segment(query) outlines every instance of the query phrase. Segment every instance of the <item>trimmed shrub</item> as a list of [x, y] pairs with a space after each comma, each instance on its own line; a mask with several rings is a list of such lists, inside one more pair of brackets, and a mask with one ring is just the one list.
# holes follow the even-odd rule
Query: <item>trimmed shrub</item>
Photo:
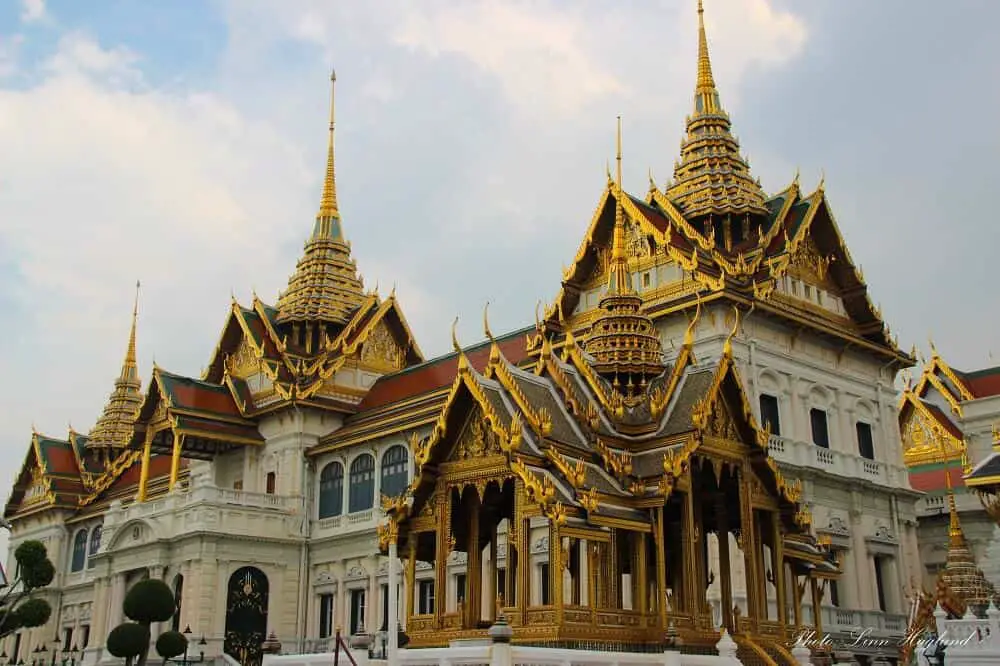
[[187, 648], [188, 644], [187, 638], [183, 633], [176, 631], [168, 631], [161, 634], [156, 641], [155, 647], [158, 654], [165, 659], [170, 659], [182, 655]]
[[145, 624], [166, 621], [172, 618], [176, 610], [175, 600], [171, 589], [164, 581], [157, 579], [149, 579], [137, 582], [129, 591], [124, 599], [123, 610], [125, 616], [134, 621]]
[[135, 658], [147, 650], [150, 637], [149, 627], [135, 622], [128, 622], [119, 625], [110, 632], [107, 638], [107, 649], [114, 656], [128, 660]]

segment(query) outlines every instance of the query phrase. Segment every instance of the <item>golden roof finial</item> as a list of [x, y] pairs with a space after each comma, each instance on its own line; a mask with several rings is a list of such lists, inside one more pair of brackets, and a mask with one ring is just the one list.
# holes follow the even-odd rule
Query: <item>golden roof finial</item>
[[[707, 40], [707, 36], [704, 23], [704, 15], [703, 0], [698, 0], [697, 8], [699, 28], [698, 41], [698, 65], [696, 91], [700, 95], [707, 95], [717, 104], [718, 96], [712, 71]], [[707, 111], [709, 109], [701, 109]]]
[[334, 140], [335, 130], [335, 84], [336, 78], [335, 71], [331, 69], [331, 88], [327, 166], [320, 206], [317, 218], [340, 218], [337, 197], [335, 177], [335, 144]]
[[136, 347], [136, 336], [138, 305], [140, 292], [140, 281], [136, 280], [134, 304], [128, 344], [125, 358], [120, 376], [122, 380], [126, 380], [137, 375]]
[[687, 135], [681, 144], [680, 160], [675, 163], [673, 178], [664, 193], [686, 218], [715, 214], [745, 214], [766, 215], [765, 196], [760, 186], [751, 175], [748, 160], [740, 155], [738, 141], [733, 134], [730, 120], [723, 108], [712, 70], [705, 24], [703, 2], [698, 0], [698, 60], [693, 112], [687, 119]]
[[358, 273], [356, 264], [351, 254], [351, 248], [344, 236], [337, 198], [335, 176], [334, 104], [335, 74], [331, 73], [331, 97], [327, 165], [320, 205], [311, 235], [284, 292], [279, 294], [276, 323], [317, 321], [345, 325], [367, 298], [362, 277]]
[[452, 344], [455, 352], [460, 353], [463, 351], [457, 337], [457, 326], [459, 319], [457, 315], [453, 321], [451, 329]]
[[486, 336], [491, 342], [495, 342], [494, 337], [491, 331], [488, 320], [488, 309], [491, 302], [487, 301], [484, 306], [483, 316], [483, 320], [484, 332]]
[[128, 445], [136, 415], [142, 402], [141, 383], [138, 374], [136, 355], [136, 341], [138, 306], [141, 284], [137, 281], [127, 349], [119, 376], [100, 416], [88, 435], [87, 449], [105, 449], [114, 452], [123, 449]]
[[609, 294], [623, 295], [631, 293], [631, 283], [627, 260], [627, 254], [625, 244], [625, 230], [624, 209], [622, 199], [624, 195], [622, 188], [622, 157], [621, 116], [617, 116], [616, 148], [616, 201], [615, 224], [613, 233], [612, 256], [608, 286]]
[[696, 298], [696, 309], [694, 315], [687, 328], [684, 335], [683, 344], [690, 349], [693, 345], [694, 339], [694, 330], [700, 317], [702, 305], [700, 294], [700, 290], [695, 294]]
[[734, 305], [734, 309], [735, 315], [733, 327], [725, 341], [723, 349], [723, 355], [727, 358], [732, 358], [733, 351], [732, 346], [732, 341], [739, 329], [740, 319], [740, 311], [738, 307]]

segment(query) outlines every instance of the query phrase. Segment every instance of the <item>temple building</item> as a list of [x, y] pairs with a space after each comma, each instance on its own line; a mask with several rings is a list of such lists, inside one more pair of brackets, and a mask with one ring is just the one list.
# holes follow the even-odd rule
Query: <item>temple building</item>
[[965, 372], [951, 367], [932, 344], [930, 359], [925, 363], [918, 380], [906, 384], [900, 401], [899, 420], [904, 446], [904, 458], [913, 488], [925, 493], [918, 503], [919, 539], [924, 570], [922, 580], [923, 588], [932, 589], [937, 575], [945, 565], [949, 550], [948, 534], [953, 521], [950, 515], [949, 500], [960, 516], [964, 534], [971, 552], [992, 584], [1000, 585], [1000, 528], [981, 502], [982, 492], [975, 492], [975, 484], [982, 485], [1000, 472], [995, 459], [989, 461], [997, 439], [997, 425], [1000, 421], [1000, 367]]
[[[47, 593], [55, 611], [48, 626], [11, 635], [1, 648], [15, 661], [43, 645], [80, 653], [86, 665], [108, 660], [103, 639], [122, 619], [121, 602], [130, 585], [146, 577], [164, 578], [177, 592], [178, 610], [170, 625], [204, 638], [206, 656], [228, 653], [246, 666], [259, 663], [264, 636], [273, 631], [288, 652], [323, 649], [338, 628], [351, 635], [375, 635], [376, 654], [400, 617], [414, 648], [485, 636], [490, 623], [506, 617], [517, 644], [651, 651], [672, 643], [688, 653], [713, 653], [721, 634], [731, 636], [744, 663], [792, 665], [789, 645], [806, 630], [850, 640], [860, 628], [890, 642], [905, 635], [907, 595], [920, 577], [915, 493], [903, 465], [893, 381], [914, 359], [898, 348], [839, 232], [822, 184], [807, 193], [796, 178], [776, 194], [766, 195], [741, 153], [713, 77], [700, 1], [695, 99], [672, 180], [637, 197], [622, 187], [620, 125], [617, 178], [609, 175], [581, 244], [552, 302], [526, 328], [494, 336], [484, 312], [484, 338], [436, 359], [424, 359], [394, 293], [385, 298], [363, 286], [345, 234], [336, 188], [332, 102], [327, 166], [318, 214], [293, 275], [275, 303], [233, 301], [205, 372], [196, 378], [154, 366], [144, 388], [135, 365], [135, 312], [125, 360], [104, 413], [91, 433], [52, 437], [34, 433], [4, 514], [13, 526], [11, 540], [42, 539], [59, 571]], [[390, 592], [400, 560], [405, 574], [398, 597]]]

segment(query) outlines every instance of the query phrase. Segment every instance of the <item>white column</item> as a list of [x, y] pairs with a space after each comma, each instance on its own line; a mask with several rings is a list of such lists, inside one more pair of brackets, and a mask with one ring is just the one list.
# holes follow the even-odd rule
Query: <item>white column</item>
[[122, 605], [124, 600], [125, 590], [125, 574], [118, 573], [113, 577], [112, 592], [109, 599], [109, 605], [108, 616], [110, 620], [107, 627], [108, 632], [122, 622], [123, 614]]
[[398, 590], [400, 567], [397, 549], [397, 544], [394, 540], [389, 543], [388, 552], [389, 561], [388, 568], [388, 619], [387, 623], [388, 639], [388, 653], [387, 658], [388, 666], [396, 666], [398, 657], [397, 653], [398, 649]]

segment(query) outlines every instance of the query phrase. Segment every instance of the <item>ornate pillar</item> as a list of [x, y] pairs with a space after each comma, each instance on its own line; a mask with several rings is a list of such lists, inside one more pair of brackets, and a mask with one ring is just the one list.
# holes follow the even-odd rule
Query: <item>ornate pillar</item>
[[747, 619], [751, 626], [751, 631], [756, 632], [758, 622], [760, 618], [760, 598], [758, 546], [754, 512], [752, 505], [752, 491], [750, 474], [746, 466], [741, 466], [738, 471], [741, 520], [741, 547], [743, 551], [747, 608]]
[[409, 536], [409, 548], [406, 573], [406, 589], [404, 626], [414, 614], [414, 601], [417, 590], [415, 575], [416, 567], [416, 560], [417, 542], [420, 534], [411, 533]]
[[487, 574], [488, 578], [487, 583], [488, 604], [486, 608], [490, 609], [487, 615], [487, 619], [493, 621], [497, 620], [497, 602], [500, 592], [497, 588], [498, 566], [498, 548], [496, 528], [495, 527], [491, 530], [489, 546], [489, 555], [490, 561]]
[[149, 467], [151, 455], [151, 444], [154, 432], [148, 428], [145, 434], [145, 439], [141, 463], [139, 485], [135, 501], [144, 502], [146, 498], [149, 473]]
[[564, 605], [563, 592], [563, 564], [562, 539], [559, 527], [554, 521], [550, 520], [549, 552], [550, 570], [549, 581], [551, 588], [551, 601], [554, 606], [555, 622], [557, 626], [562, 624], [564, 614], [563, 609]]
[[183, 442], [184, 437], [173, 434], [173, 443], [169, 482], [169, 490], [174, 491], [178, 480]]
[[654, 542], [656, 549], [656, 585], [657, 591], [655, 603], [658, 615], [658, 626], [663, 629], [667, 628], [667, 620], [666, 595], [667, 591], [666, 574], [666, 558], [665, 553], [666, 549], [664, 527], [664, 508], [661, 506], [654, 509], [655, 518], [654, 531]]
[[771, 568], [776, 590], [776, 602], [778, 613], [778, 621], [783, 627], [787, 625], [787, 609], [786, 582], [783, 547], [783, 536], [780, 521], [780, 514], [777, 510], [771, 513], [773, 547], [771, 551], [772, 559]]
[[448, 485], [444, 485], [440, 490], [436, 498], [437, 503], [436, 512], [439, 517], [435, 553], [435, 627], [439, 629], [443, 628], [443, 617], [447, 604], [447, 561], [450, 550], [451, 489]]
[[796, 631], [800, 631], [802, 626], [801, 601], [802, 597], [798, 580], [798, 576], [791, 569], [791, 565], [789, 565], [789, 573], [791, 580], [791, 586], [794, 624]]
[[388, 603], [388, 617], [387, 622], [388, 644], [387, 666], [395, 666], [398, 662], [398, 588], [400, 569], [400, 565], [397, 548], [398, 534], [398, 525], [390, 518], [389, 526], [388, 567], [388, 582], [387, 591], [389, 596]]
[[817, 636], [823, 636], [821, 610], [821, 595], [817, 579], [811, 576], [809, 578], [810, 584], [813, 610], [815, 631]]
[[473, 495], [473, 500], [470, 507], [464, 501], [461, 506], [469, 508], [468, 523], [467, 564], [466, 580], [467, 592], [465, 603], [465, 618], [463, 618], [463, 626], [471, 628], [477, 626], [482, 610], [482, 580], [483, 576], [482, 561], [482, 545], [480, 541], [480, 516], [481, 501], [477, 490]]
[[729, 545], [729, 525], [727, 511], [722, 493], [719, 491], [716, 495], [716, 513], [719, 525], [717, 532], [718, 541], [722, 614], [723, 625], [727, 628], [730, 634], [736, 633], [739, 629], [733, 625], [733, 603], [731, 577], [731, 563]]
[[641, 626], [652, 624], [649, 620], [650, 607], [647, 597], [648, 586], [647, 581], [648, 570], [647, 565], [647, 541], [645, 533], [633, 533], [634, 539], [638, 542], [635, 554], [633, 577], [635, 581], [633, 586], [636, 590], [636, 601], [634, 605], [641, 614], [640, 619]]

